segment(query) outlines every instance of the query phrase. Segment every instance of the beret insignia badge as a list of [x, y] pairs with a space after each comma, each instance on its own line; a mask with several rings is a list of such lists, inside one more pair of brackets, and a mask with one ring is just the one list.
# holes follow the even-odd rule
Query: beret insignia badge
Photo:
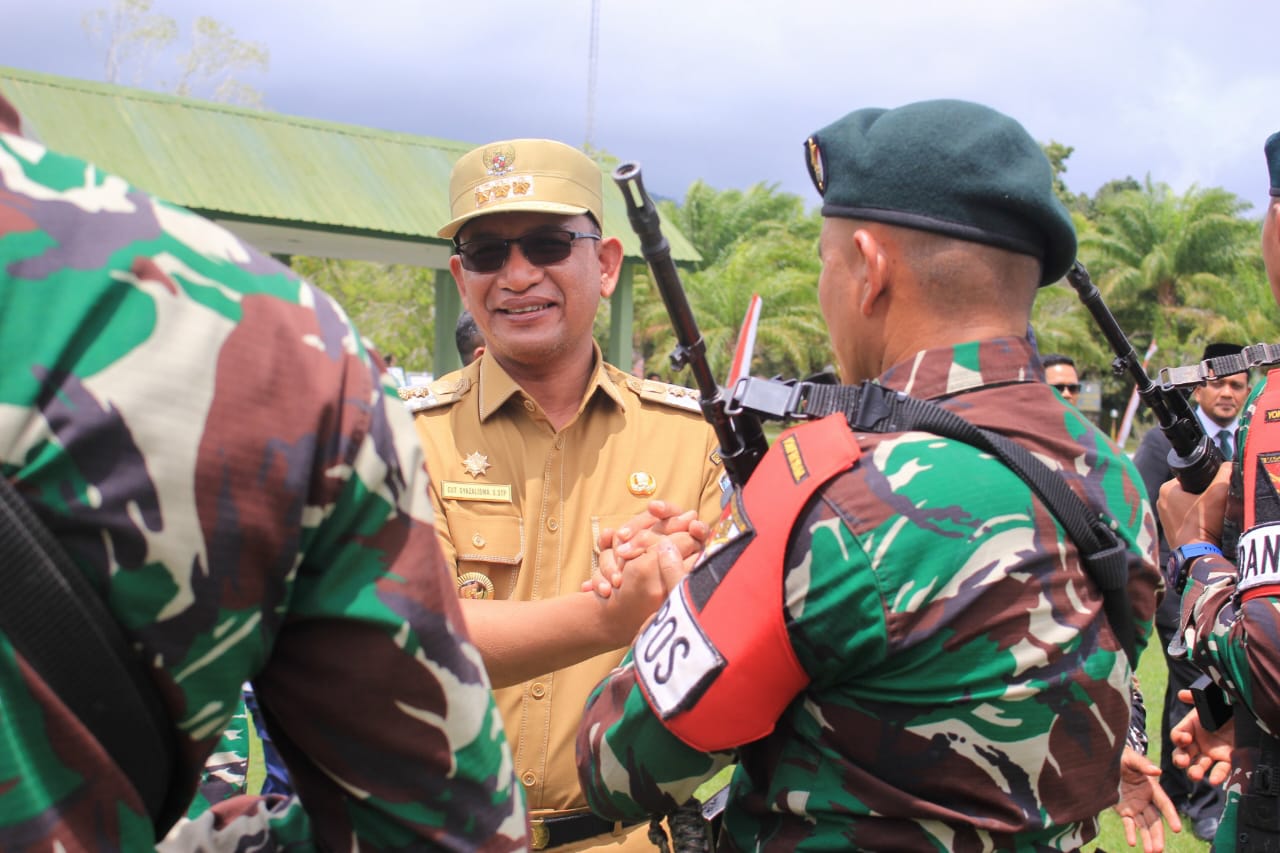
[[816, 188], [820, 195], [824, 195], [826, 189], [824, 159], [816, 137], [812, 136], [805, 141], [806, 151], [806, 160], [811, 177]]

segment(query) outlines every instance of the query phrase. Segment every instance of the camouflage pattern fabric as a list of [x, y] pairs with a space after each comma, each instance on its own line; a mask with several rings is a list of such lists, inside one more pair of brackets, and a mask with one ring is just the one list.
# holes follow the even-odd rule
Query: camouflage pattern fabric
[[[192, 797], [202, 767], [239, 705], [242, 684], [250, 679], [272, 714], [300, 799], [233, 797], [174, 829], [170, 849], [523, 850], [527, 823], [508, 748], [479, 654], [470, 644], [434, 531], [421, 450], [391, 381], [335, 302], [209, 221], [136, 190], [123, 180], [16, 135], [17, 113], [0, 101], [0, 383], [0, 467], [99, 591], [150, 669], [175, 726], [181, 768], [173, 783]], [[4, 637], [0, 641], [0, 850], [143, 850], [154, 845], [151, 823], [129, 781]]]
[[[1097, 834], [1096, 815], [1117, 800], [1120, 756], [1130, 712], [1130, 667], [1102, 613], [1100, 595], [1078, 564], [1076, 549], [1028, 487], [1002, 464], [970, 446], [928, 434], [857, 435], [863, 456], [853, 469], [830, 480], [791, 526], [783, 577], [786, 627], [799, 662], [812, 681], [785, 709], [771, 735], [731, 752], [704, 755], [676, 739], [655, 716], [637, 684], [631, 656], [592, 694], [578, 740], [580, 776], [592, 808], [603, 815], [633, 817], [673, 809], [716, 771], [737, 757], [719, 850], [1074, 850]], [[1160, 577], [1154, 566], [1155, 524], [1141, 481], [1126, 456], [1047, 386], [1026, 340], [1005, 338], [922, 352], [880, 377], [884, 386], [939, 403], [970, 421], [1016, 440], [1060, 473], [1073, 489], [1108, 518], [1129, 550], [1130, 590], [1140, 647], [1150, 632]], [[766, 577], [767, 568], [745, 564], [733, 567]]]
[[247, 793], [247, 780], [250, 758], [250, 725], [248, 709], [242, 697], [240, 704], [214, 749], [206, 759], [195, 797], [187, 813], [188, 817], [195, 818], [207, 811], [215, 804]]

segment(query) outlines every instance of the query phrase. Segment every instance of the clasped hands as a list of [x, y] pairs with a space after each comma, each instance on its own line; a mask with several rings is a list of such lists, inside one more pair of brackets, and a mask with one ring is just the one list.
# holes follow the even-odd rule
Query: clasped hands
[[710, 527], [698, 519], [696, 510], [684, 510], [669, 502], [654, 500], [649, 503], [646, 511], [634, 517], [619, 528], [601, 530], [597, 542], [599, 555], [598, 564], [591, 579], [582, 583], [582, 591], [593, 593], [600, 602], [623, 607], [641, 617], [632, 630], [638, 630], [658, 608], [670, 592], [691, 569], [710, 535]]

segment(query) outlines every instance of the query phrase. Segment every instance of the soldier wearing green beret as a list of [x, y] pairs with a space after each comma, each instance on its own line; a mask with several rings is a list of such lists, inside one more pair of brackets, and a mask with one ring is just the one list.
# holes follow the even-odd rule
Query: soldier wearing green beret
[[[593, 810], [615, 818], [668, 812], [735, 759], [718, 848], [732, 850], [1076, 850], [1098, 833], [1097, 814], [1117, 802], [1131, 697], [1132, 670], [1076, 546], [1026, 484], [998, 459], [968, 444], [919, 430], [877, 433], [853, 431], [840, 416], [799, 426], [777, 440], [711, 536], [705, 555], [634, 645], [628, 658], [592, 695], [578, 737], [579, 776]], [[1076, 238], [1070, 217], [1053, 193], [1050, 166], [1036, 142], [1013, 119], [972, 102], [934, 101], [852, 112], [807, 139], [806, 162], [823, 203], [819, 297], [844, 382], [868, 381], [939, 406], [1034, 453], [1117, 534], [1139, 647], [1149, 634], [1161, 577], [1154, 566], [1155, 524], [1137, 472], [1122, 452], [1046, 384], [1037, 353], [1025, 335], [1037, 290], [1061, 278], [1075, 257]], [[1156, 768], [1136, 754], [1126, 765], [1125, 808], [1151, 848], [1162, 841]], [[772, 605], [721, 607], [730, 595]], [[671, 564], [678, 554], [660, 542], [658, 560]]]
[[[1280, 646], [1280, 493], [1276, 492], [1280, 476], [1280, 417], [1280, 378], [1271, 374], [1256, 386], [1245, 405], [1235, 443], [1237, 451], [1203, 495], [1188, 495], [1174, 479], [1160, 489], [1159, 514], [1173, 551], [1168, 574], [1182, 596], [1179, 630], [1191, 660], [1229, 695], [1234, 711], [1229, 722], [1213, 732], [1194, 709], [1170, 734], [1177, 747], [1173, 759], [1194, 779], [1208, 778], [1211, 784], [1227, 783], [1227, 803], [1219, 827], [1215, 850], [1262, 850], [1280, 847], [1280, 739]], [[1280, 133], [1275, 133], [1263, 145], [1270, 178], [1270, 201], [1262, 225], [1262, 254], [1274, 297], [1280, 304]], [[1234, 563], [1221, 553], [1223, 520], [1227, 512], [1243, 521]], [[1191, 701], [1189, 690], [1181, 698]]]

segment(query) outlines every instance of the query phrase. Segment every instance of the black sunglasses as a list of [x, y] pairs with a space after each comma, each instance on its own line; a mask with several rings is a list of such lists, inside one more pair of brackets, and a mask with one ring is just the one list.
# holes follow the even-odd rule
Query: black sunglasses
[[534, 266], [546, 266], [562, 262], [571, 254], [574, 241], [580, 239], [601, 240], [600, 234], [567, 230], [551, 230], [534, 232], [510, 239], [484, 237], [457, 244], [455, 248], [460, 258], [462, 267], [470, 272], [491, 273], [499, 271], [507, 262], [512, 244], [518, 245], [525, 258]]
[[1078, 394], [1080, 390], [1081, 386], [1079, 383], [1054, 383], [1050, 386], [1062, 393], [1067, 393]]

